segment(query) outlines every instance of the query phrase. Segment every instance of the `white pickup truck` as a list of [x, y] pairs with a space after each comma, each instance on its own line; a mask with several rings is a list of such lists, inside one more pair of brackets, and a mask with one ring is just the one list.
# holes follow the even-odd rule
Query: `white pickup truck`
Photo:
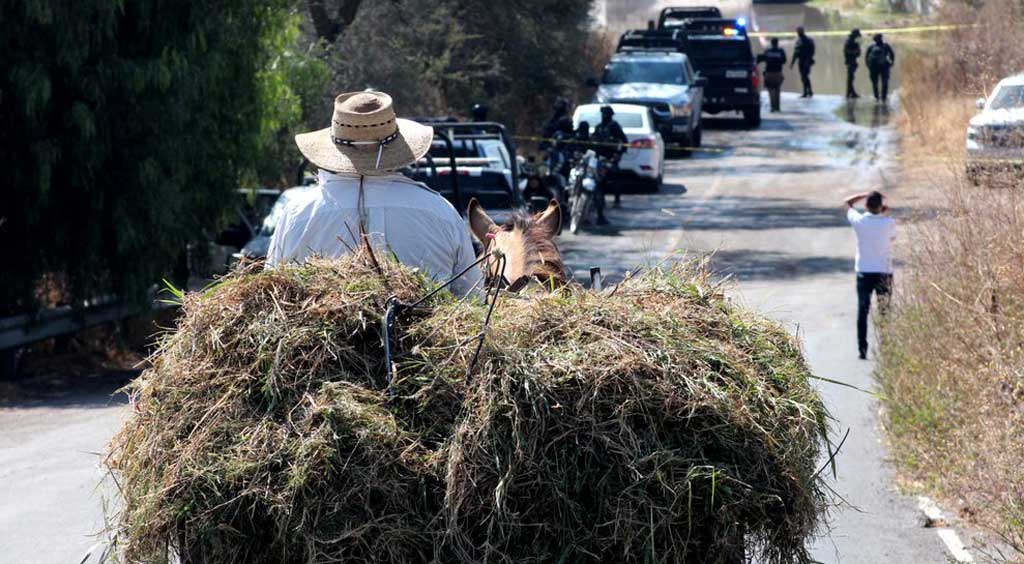
[[966, 141], [968, 178], [976, 178], [982, 172], [1020, 168], [1024, 161], [1024, 73], [1001, 80], [988, 99], [980, 98], [976, 103], [981, 112], [969, 121]]

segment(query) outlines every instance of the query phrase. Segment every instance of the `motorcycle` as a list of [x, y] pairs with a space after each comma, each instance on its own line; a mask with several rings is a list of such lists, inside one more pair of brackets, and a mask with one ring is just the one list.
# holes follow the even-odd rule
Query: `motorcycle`
[[590, 215], [596, 209], [596, 198], [604, 196], [597, 191], [600, 183], [605, 181], [607, 174], [616, 167], [621, 151], [612, 156], [599, 156], [595, 150], [589, 149], [577, 160], [570, 173], [568, 181], [569, 190], [568, 199], [570, 233], [578, 234], [580, 226], [590, 221]]
[[537, 163], [535, 158], [531, 155], [521, 163], [519, 187], [524, 199], [535, 213], [545, 210], [552, 199], [557, 200], [560, 204], [565, 205], [564, 194], [564, 180], [551, 166], [551, 162]]

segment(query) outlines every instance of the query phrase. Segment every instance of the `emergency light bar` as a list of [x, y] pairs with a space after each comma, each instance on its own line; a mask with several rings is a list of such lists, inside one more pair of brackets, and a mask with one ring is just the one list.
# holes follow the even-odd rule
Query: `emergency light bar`
[[742, 18], [734, 20], [728, 19], [699, 19], [686, 21], [683, 27], [686, 33], [691, 36], [696, 35], [717, 35], [731, 37], [745, 37], [747, 32], [745, 28], [746, 20]]

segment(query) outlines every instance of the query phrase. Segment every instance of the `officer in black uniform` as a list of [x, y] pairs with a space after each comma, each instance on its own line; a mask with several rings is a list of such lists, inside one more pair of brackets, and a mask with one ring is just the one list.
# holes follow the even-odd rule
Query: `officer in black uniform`
[[813, 92], [810, 78], [811, 68], [814, 64], [815, 48], [814, 40], [807, 36], [803, 27], [798, 27], [796, 31], [798, 36], [797, 42], [794, 47], [793, 58], [790, 67], [798, 63], [801, 80], [803, 84], [803, 91], [802, 98], [808, 98], [813, 96]]
[[[628, 146], [628, 139], [621, 126], [614, 118], [614, 110], [609, 106], [601, 106], [601, 122], [595, 127], [591, 140], [600, 144], [595, 147], [595, 151], [600, 155], [609, 158], [613, 158], [625, 151], [626, 146]], [[599, 193], [596, 198], [596, 204], [598, 216], [597, 223], [605, 226], [608, 222], [604, 214], [604, 194], [606, 185], [610, 185], [614, 194], [614, 206], [619, 207], [621, 203], [621, 196], [618, 183], [608, 181], [607, 176], [598, 186]], [[620, 147], [615, 147], [610, 144], [620, 143]]]
[[865, 59], [871, 80], [876, 101], [882, 103], [887, 102], [888, 86], [891, 68], [895, 62], [895, 55], [891, 46], [883, 41], [883, 35], [879, 33], [873, 36], [874, 42], [866, 51]]
[[770, 99], [771, 112], [776, 112], [780, 111], [780, 103], [781, 87], [784, 80], [783, 70], [787, 59], [785, 51], [779, 47], [779, 38], [771, 38], [771, 47], [758, 56], [757, 61], [765, 63], [765, 69], [764, 78], [765, 86], [769, 93]]
[[860, 30], [855, 28], [851, 31], [844, 44], [843, 50], [845, 62], [847, 69], [847, 90], [846, 97], [849, 99], [855, 99], [860, 97], [855, 90], [854, 82], [859, 59], [861, 54], [861, 49], [859, 41], [861, 34]]
[[486, 105], [477, 103], [478, 104], [474, 104], [471, 110], [471, 114], [473, 122], [484, 122], [488, 121], [488, 108]]
[[561, 121], [568, 116], [569, 102], [564, 98], [560, 97], [556, 99], [553, 108], [553, 115], [546, 123], [542, 129], [542, 136], [546, 139], [551, 138], [555, 132], [559, 130], [561, 126]]

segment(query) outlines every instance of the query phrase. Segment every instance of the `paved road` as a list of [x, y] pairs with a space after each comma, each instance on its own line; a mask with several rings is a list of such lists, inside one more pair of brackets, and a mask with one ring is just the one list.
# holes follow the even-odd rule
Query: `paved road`
[[[655, 263], [679, 253], [714, 252], [714, 269], [739, 281], [731, 292], [743, 302], [779, 320], [801, 336], [815, 374], [871, 389], [873, 362], [857, 360], [855, 331], [854, 236], [845, 222], [841, 198], [850, 193], [884, 185], [898, 202], [899, 189], [887, 186], [895, 174], [889, 154], [895, 152], [891, 130], [884, 126], [888, 116], [864, 101], [850, 113], [836, 96], [805, 101], [786, 95], [783, 114], [767, 116], [761, 129], [748, 132], [729, 119], [714, 120], [704, 136], [705, 145], [722, 150], [673, 161], [666, 170], [666, 186], [660, 194], [630, 196], [610, 218], [614, 227], [610, 231], [563, 238], [561, 245], [578, 277], [586, 277], [589, 266], [598, 265], [612, 278], [620, 277], [637, 263]], [[841, 386], [820, 384], [840, 433], [850, 428], [850, 436], [838, 459], [838, 479], [832, 487], [854, 506], [836, 509], [830, 529], [814, 545], [814, 557], [827, 564], [946, 563], [943, 545], [933, 530], [921, 528], [915, 500], [895, 493], [878, 422], [878, 404], [868, 395]]]
[[[785, 98], [786, 113], [766, 119], [762, 129], [747, 132], [725, 119], [705, 133], [706, 144], [722, 150], [671, 162], [666, 175], [667, 185], [660, 194], [626, 196], [623, 209], [611, 212], [615, 230], [565, 238], [561, 242], [569, 263], [582, 277], [590, 265], [599, 265], [614, 278], [640, 263], [662, 260], [678, 251], [716, 251], [714, 267], [740, 281], [734, 293], [748, 304], [782, 321], [803, 337], [812, 367], [820, 375], [869, 388], [872, 363], [857, 361], [854, 331], [853, 239], [839, 206], [843, 194], [871, 187], [894, 175], [884, 154], [891, 149], [891, 132], [877, 126], [886, 120], [865, 103], [852, 117], [864, 125], [851, 125], [834, 113], [840, 100], [829, 97], [808, 102]], [[102, 522], [97, 454], [114, 431], [126, 409], [102, 394], [0, 407], [0, 564], [75, 564]], [[833, 487], [856, 507], [836, 510], [831, 530], [814, 545], [815, 556], [825, 563], [940, 563], [946, 561], [939, 538], [931, 530], [920, 528], [913, 501], [894, 492], [878, 428], [877, 405], [868, 395], [825, 383], [821, 386], [840, 431], [852, 430], [838, 461], [839, 476]]]

